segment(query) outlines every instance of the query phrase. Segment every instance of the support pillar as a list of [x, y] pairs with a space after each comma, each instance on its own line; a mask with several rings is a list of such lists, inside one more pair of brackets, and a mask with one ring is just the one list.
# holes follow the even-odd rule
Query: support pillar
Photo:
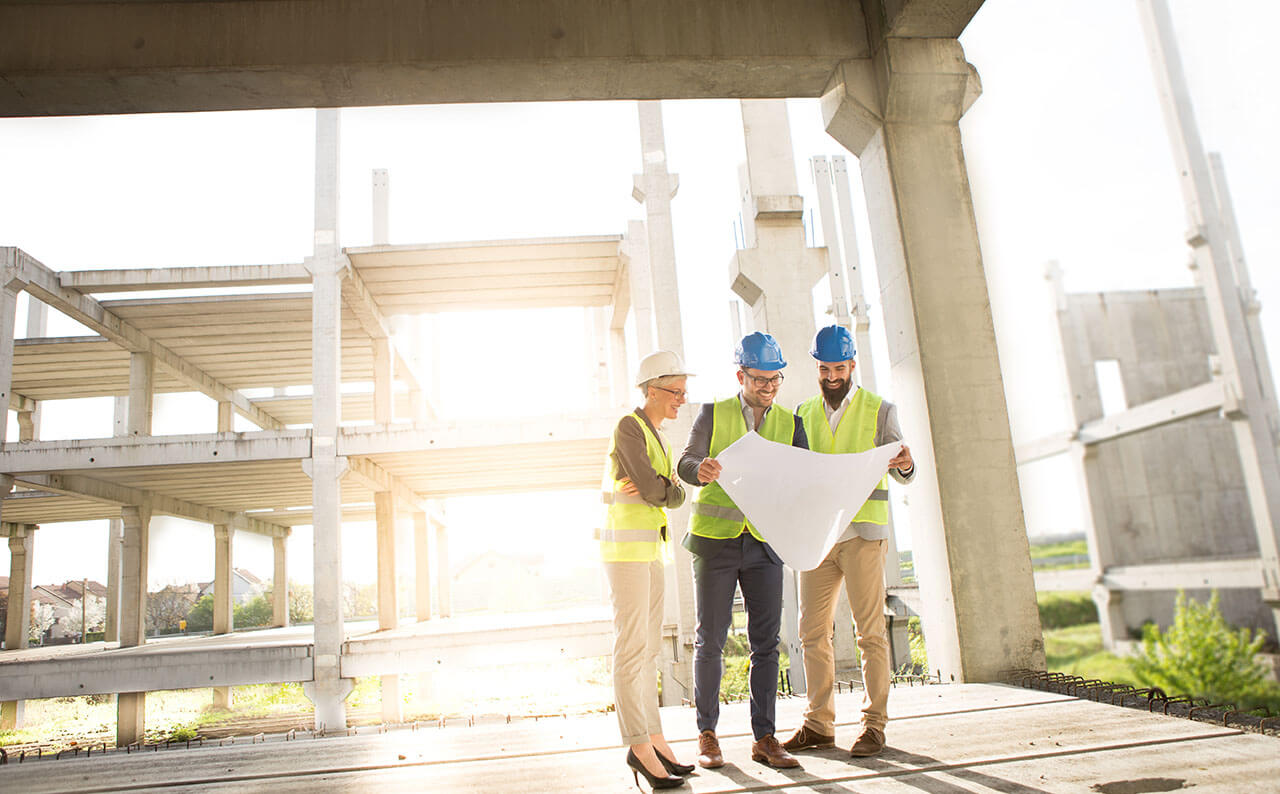
[[436, 552], [437, 610], [440, 618], [447, 618], [451, 616], [451, 580], [448, 555], [448, 535], [447, 526], [443, 523], [438, 523], [435, 528], [436, 538]]
[[638, 101], [638, 110], [642, 153], [643, 173], [634, 176], [633, 197], [645, 205], [649, 278], [658, 349], [676, 352], [683, 360], [684, 354], [672, 220], [671, 202], [678, 190], [678, 175], [670, 174], [667, 169], [661, 101]]
[[234, 418], [233, 403], [229, 401], [219, 401], [217, 404], [217, 430], [219, 433], [232, 432]]
[[374, 418], [375, 424], [380, 426], [389, 425], [393, 422], [394, 388], [393, 360], [394, 358], [390, 338], [383, 337], [371, 340], [373, 356], [374, 392], [373, 398]]
[[[815, 331], [811, 290], [827, 271], [825, 250], [806, 247], [802, 200], [798, 193], [785, 100], [744, 100], [740, 102], [747, 156], [744, 191], [748, 209], [744, 216], [748, 248], [736, 251], [729, 265], [731, 289], [751, 307], [754, 327], [776, 337], [790, 365], [776, 399], [778, 404], [794, 408], [810, 389], [809, 347]], [[781, 640], [792, 661], [789, 674], [791, 688], [798, 694], [806, 691], [799, 631], [799, 588], [796, 573], [787, 567], [784, 571]]]
[[6, 421], [0, 422], [0, 442], [7, 440], [7, 413], [11, 395], [12, 370], [14, 358], [14, 340], [17, 297], [25, 285], [17, 276], [16, 269], [6, 263], [0, 279], [0, 316], [0, 404], [3, 408]]
[[374, 245], [389, 245], [389, 171], [385, 169], [372, 169], [372, 241]]
[[341, 479], [347, 468], [346, 460], [337, 455], [336, 438], [340, 421], [341, 283], [349, 267], [338, 246], [338, 199], [339, 111], [330, 109], [316, 111], [316, 162], [314, 254], [303, 262], [312, 277], [313, 405], [312, 456], [302, 462], [313, 483], [314, 583], [314, 679], [304, 684], [304, 691], [316, 706], [314, 718], [316, 729], [343, 730], [346, 726], [344, 699], [351, 691], [352, 681], [341, 677], [340, 656], [343, 641], [341, 539]]
[[630, 297], [638, 354], [641, 359], [655, 350], [653, 307], [652, 300], [652, 281], [649, 268], [648, 237], [642, 221], [629, 221], [627, 234], [624, 243], [624, 251], [628, 261], [628, 276]]
[[288, 600], [289, 596], [289, 587], [287, 575], [287, 551], [288, 535], [278, 535], [273, 538], [273, 586], [272, 595], [273, 617], [272, 625], [276, 627], [287, 627], [290, 623]]
[[130, 390], [128, 402], [128, 435], [138, 437], [151, 435], [153, 408], [154, 356], [148, 353], [134, 352], [130, 354]]
[[[15, 650], [28, 647], [29, 636], [32, 582], [31, 577], [35, 525], [13, 525], [8, 540], [10, 556], [9, 587], [4, 640], [5, 650]], [[24, 712], [24, 701], [7, 701], [0, 704], [0, 730], [13, 730], [23, 726]]]
[[611, 378], [611, 397], [612, 403], [615, 408], [627, 406], [629, 393], [628, 361], [624, 327], [611, 327], [609, 333], [609, 354]]
[[[19, 441], [33, 441], [39, 438], [42, 412], [40, 402], [32, 400], [29, 408], [17, 411], [17, 418], [19, 430]], [[27, 300], [28, 308], [26, 338], [44, 338], [47, 331], [48, 306], [28, 293]]]
[[1257, 536], [1262, 580], [1261, 599], [1271, 610], [1275, 624], [1280, 629], [1280, 454], [1277, 450], [1277, 429], [1272, 423], [1280, 413], [1271, 381], [1263, 382], [1262, 373], [1271, 371], [1262, 340], [1252, 335], [1245, 305], [1255, 302], [1241, 291], [1248, 277], [1240, 278], [1230, 254], [1231, 243], [1215, 189], [1212, 172], [1199, 135], [1168, 8], [1165, 0], [1140, 0], [1138, 5], [1151, 59], [1188, 217], [1187, 243], [1192, 248], [1195, 277], [1205, 296], [1208, 315], [1227, 395], [1222, 414], [1230, 421], [1239, 454], [1244, 483]]
[[[120, 512], [123, 528], [122, 595], [119, 632], [121, 648], [140, 646], [145, 643], [146, 592], [148, 573], [147, 565], [151, 511], [150, 504], [124, 506]], [[119, 692], [117, 699], [117, 723], [116, 746], [121, 747], [145, 740], [145, 708], [146, 692]]]
[[[121, 600], [121, 578], [123, 554], [123, 525], [121, 519], [113, 518], [108, 521], [107, 578], [107, 594], [104, 636], [104, 642], [119, 642], [119, 620]], [[124, 396], [116, 396], [114, 400], [114, 418], [112, 434], [116, 437], [127, 436], [128, 418], [128, 398]]]
[[[213, 588], [214, 607], [213, 612], [213, 634], [227, 634], [234, 630], [234, 607], [232, 576], [234, 533], [234, 528], [225, 524], [213, 525], [215, 542], [215, 576]], [[216, 709], [230, 710], [233, 703], [232, 686], [213, 688], [213, 704]]]
[[[376, 526], [378, 624], [380, 631], [395, 629], [398, 625], [397, 558], [396, 549], [396, 502], [394, 494], [388, 490], [374, 493]], [[384, 723], [400, 723], [402, 718], [401, 690], [399, 676], [393, 674], [381, 676], [381, 715]]]
[[415, 593], [415, 615], [419, 623], [431, 619], [431, 582], [428, 522], [425, 511], [415, 510], [413, 514], [414, 531]]
[[828, 133], [859, 157], [881, 285], [894, 395], [918, 471], [912, 490], [913, 546], [923, 605], [922, 616], [931, 669], [945, 681], [992, 682], [1007, 668], [1044, 669], [1045, 658], [1004, 393], [979, 242], [961, 144], [959, 118], [980, 92], [977, 76], [954, 38], [886, 38], [877, 43], [873, 61], [850, 61], [838, 67], [820, 101]]

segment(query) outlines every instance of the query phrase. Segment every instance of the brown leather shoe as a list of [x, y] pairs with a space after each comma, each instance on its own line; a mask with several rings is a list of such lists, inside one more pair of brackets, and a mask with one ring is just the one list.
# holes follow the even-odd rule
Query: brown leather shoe
[[835, 741], [834, 736], [824, 735], [803, 725], [781, 746], [790, 753], [808, 749], [818, 749], [834, 747]]
[[850, 750], [850, 755], [854, 757], [867, 757], [879, 754], [885, 748], [885, 736], [882, 729], [866, 726]]
[[799, 761], [789, 754], [777, 740], [772, 733], [753, 743], [751, 752], [753, 761], [761, 762], [776, 768], [794, 768], [800, 766]]
[[724, 766], [724, 761], [716, 735], [713, 730], [705, 730], [700, 733], [698, 738], [699, 746], [699, 754], [697, 758], [697, 763], [704, 768], [712, 769]]

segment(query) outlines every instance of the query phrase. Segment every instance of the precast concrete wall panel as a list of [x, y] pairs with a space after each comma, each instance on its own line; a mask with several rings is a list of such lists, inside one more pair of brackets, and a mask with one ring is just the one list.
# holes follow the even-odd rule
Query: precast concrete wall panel
[[[1100, 536], [1106, 537], [1111, 553], [1104, 566], [1122, 566], [1252, 557], [1259, 553], [1234, 435], [1227, 421], [1215, 414], [1202, 414], [1089, 445], [1085, 466], [1093, 520]], [[1059, 312], [1069, 383], [1078, 421], [1083, 425], [1105, 416], [1095, 362], [1117, 361], [1127, 407], [1132, 408], [1210, 382], [1215, 351], [1204, 295], [1198, 288], [1067, 295], [1066, 312]], [[1175, 590], [1125, 591], [1121, 607], [1130, 632], [1136, 634], [1144, 622], [1168, 623], [1174, 612]], [[1221, 591], [1222, 610], [1233, 623], [1276, 631], [1269, 612], [1256, 589], [1238, 588]], [[1208, 599], [1209, 591], [1188, 590], [1195, 598]]]

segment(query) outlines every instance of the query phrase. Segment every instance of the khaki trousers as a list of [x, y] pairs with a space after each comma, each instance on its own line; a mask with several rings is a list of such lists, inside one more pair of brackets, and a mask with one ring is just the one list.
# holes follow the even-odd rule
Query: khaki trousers
[[808, 694], [805, 723], [810, 729], [829, 736], [835, 733], [834, 685], [833, 618], [841, 583], [846, 589], [854, 618], [857, 646], [860, 652], [865, 690], [863, 704], [863, 725], [883, 730], [888, 720], [887, 707], [891, 676], [885, 616], [884, 566], [888, 543], [884, 540], [871, 541], [857, 537], [837, 543], [818, 568], [800, 573], [800, 632]]
[[607, 562], [603, 564], [610, 586], [614, 617], [615, 636], [612, 673], [615, 698], [615, 706], [623, 745], [631, 745], [649, 742], [650, 735], [662, 734], [657, 686], [661, 645], [664, 585], [663, 562], [659, 560], [650, 562]]

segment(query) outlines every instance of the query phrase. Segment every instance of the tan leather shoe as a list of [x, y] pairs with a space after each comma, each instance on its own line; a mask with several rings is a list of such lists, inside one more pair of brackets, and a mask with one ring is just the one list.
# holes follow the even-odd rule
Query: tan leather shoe
[[714, 732], [710, 730], [705, 730], [700, 733], [698, 738], [699, 746], [699, 754], [697, 758], [697, 763], [704, 768], [712, 769], [724, 766], [724, 761], [717, 738]]
[[824, 735], [803, 725], [781, 746], [790, 753], [808, 749], [817, 749], [834, 747], [835, 741], [834, 736]]
[[776, 768], [792, 768], [800, 766], [799, 761], [788, 753], [777, 740], [773, 734], [768, 734], [752, 744], [752, 760], [763, 763]]
[[850, 755], [854, 757], [867, 757], [879, 754], [885, 748], [885, 736], [883, 730], [869, 726], [864, 728], [861, 734], [850, 750]]

